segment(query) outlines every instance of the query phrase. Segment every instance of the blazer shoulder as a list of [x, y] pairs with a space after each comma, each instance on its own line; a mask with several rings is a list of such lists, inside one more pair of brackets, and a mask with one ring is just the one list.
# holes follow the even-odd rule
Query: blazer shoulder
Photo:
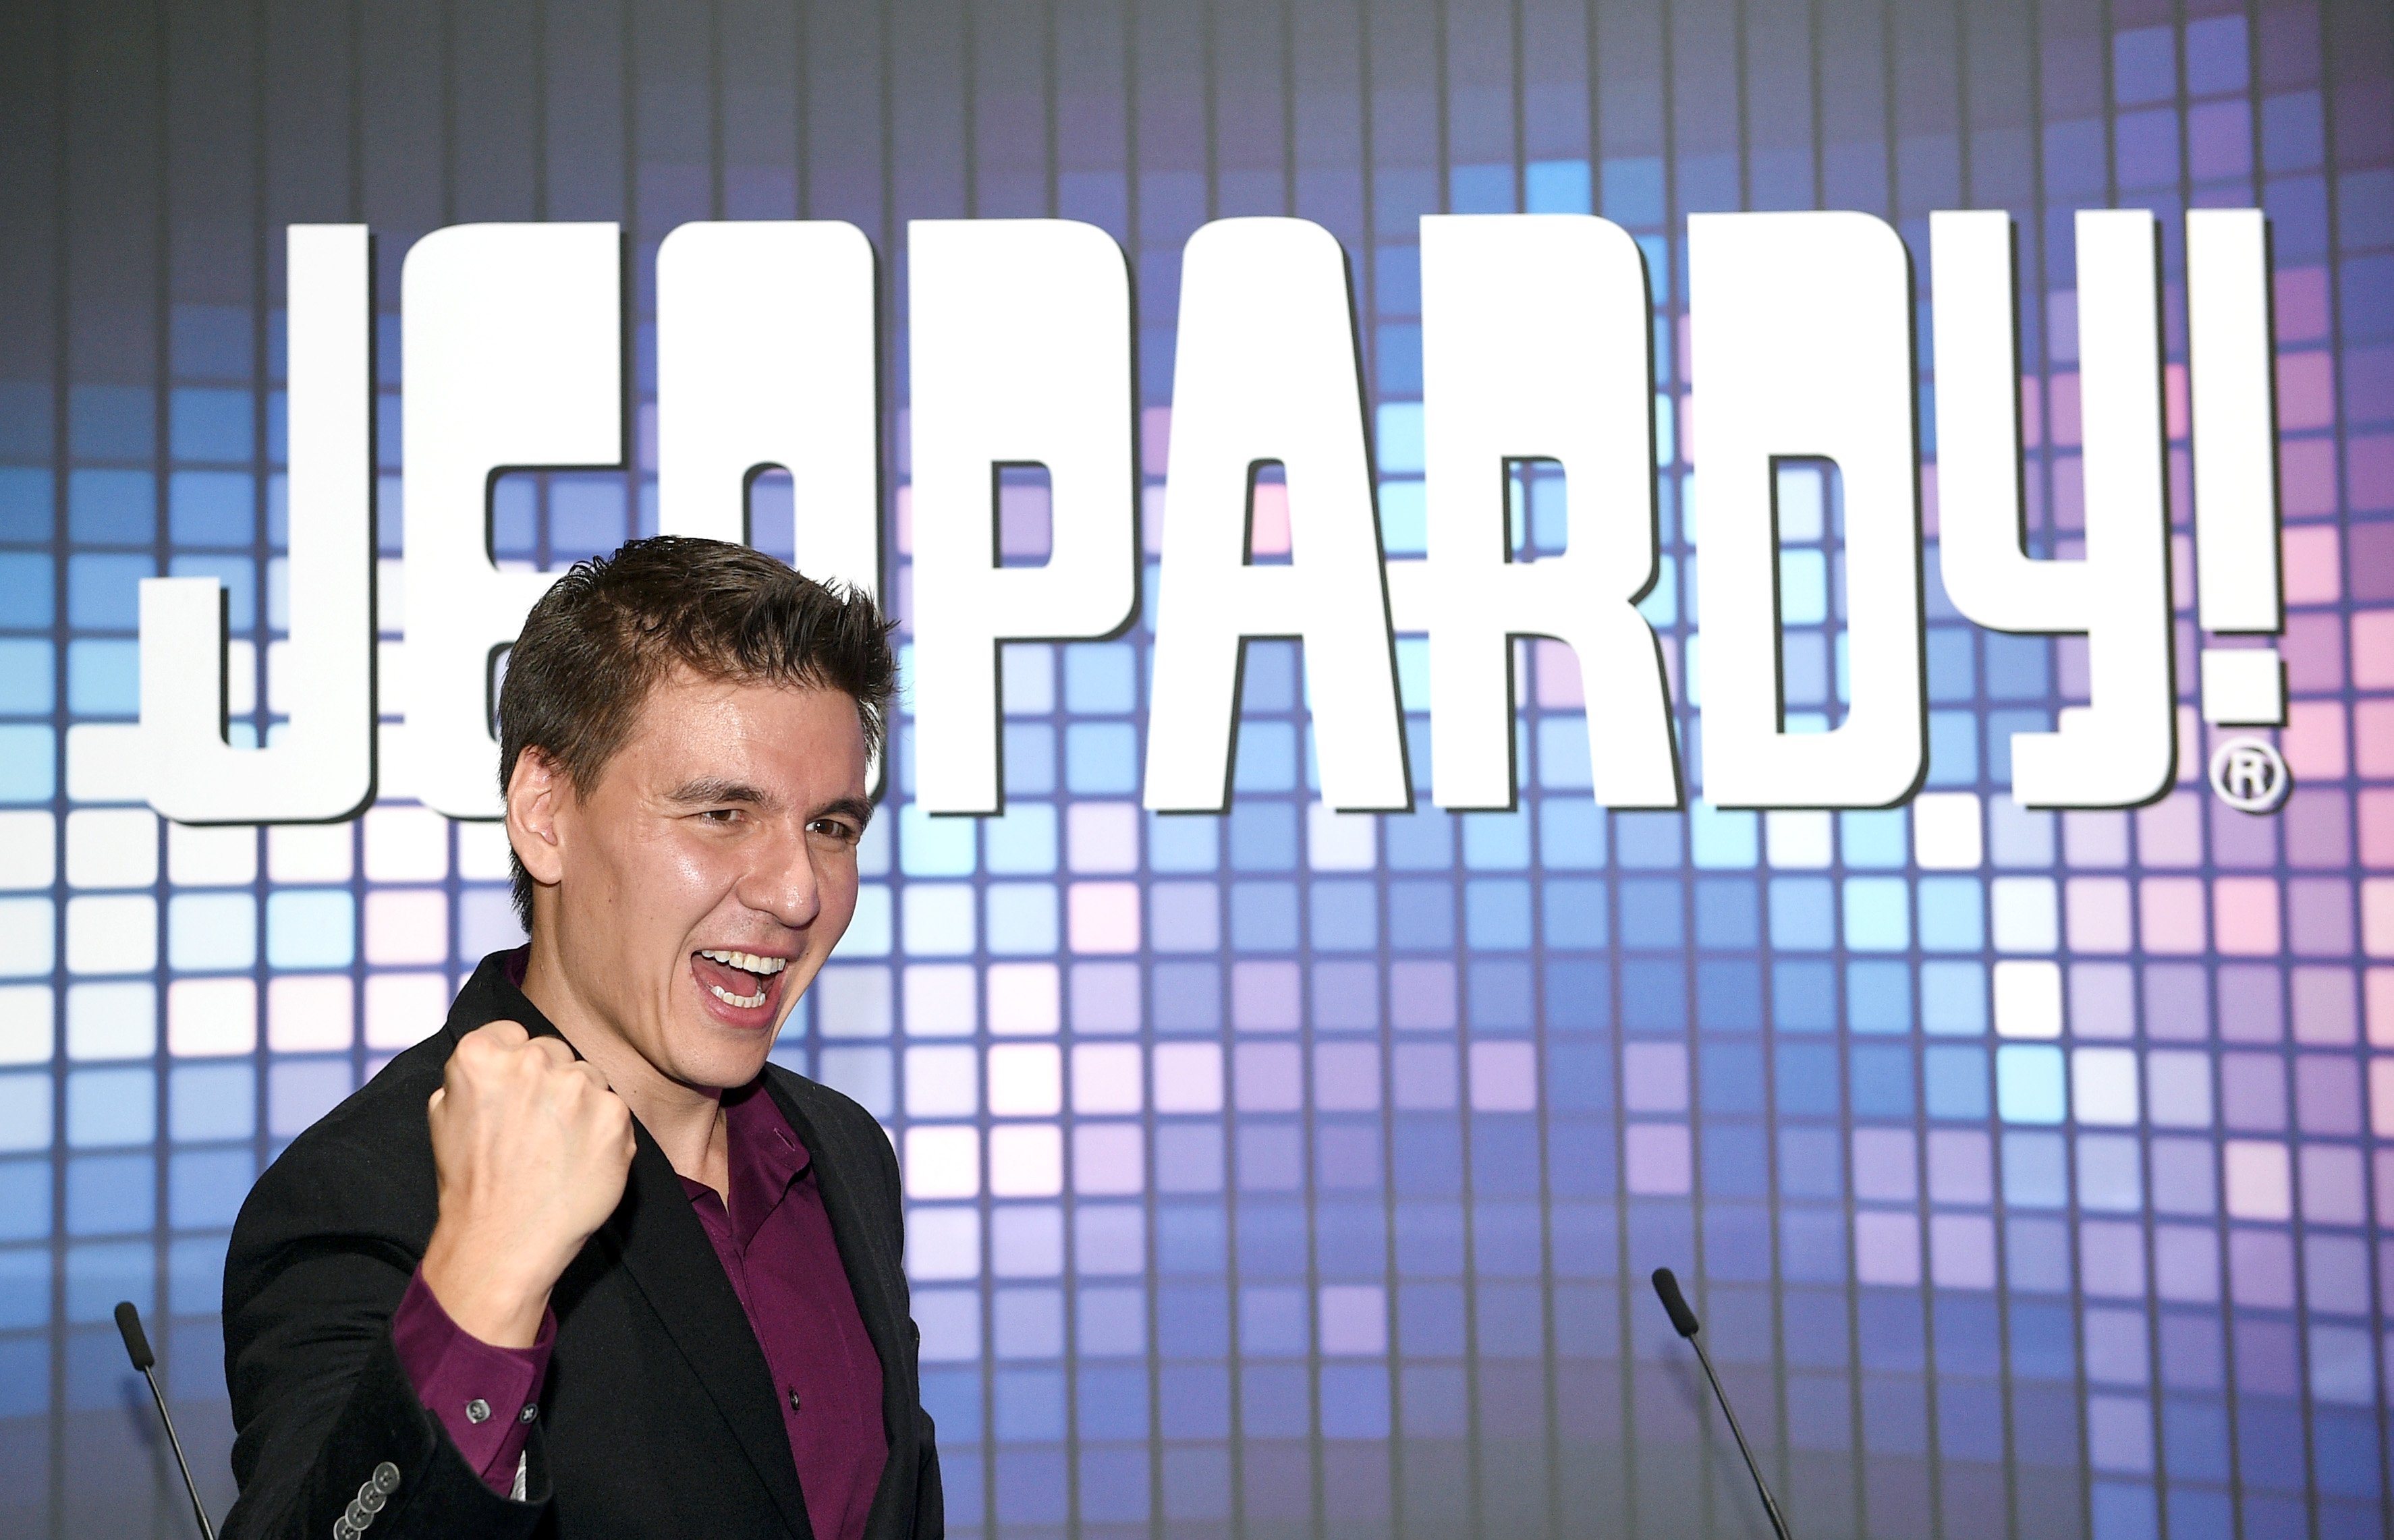
[[417, 1228], [428, 1230], [438, 1201], [426, 1107], [453, 1045], [445, 1033], [437, 1033], [402, 1053], [298, 1136], [267, 1167], [243, 1203], [230, 1245], [237, 1264], [241, 1254], [317, 1235], [349, 1233], [406, 1234]]
[[858, 1152], [866, 1154], [874, 1165], [894, 1180], [897, 1161], [887, 1132], [868, 1110], [842, 1091], [770, 1062], [764, 1070], [770, 1083], [797, 1107], [815, 1132], [818, 1140], [833, 1142], [837, 1147], [816, 1152], [827, 1157], [853, 1162]]

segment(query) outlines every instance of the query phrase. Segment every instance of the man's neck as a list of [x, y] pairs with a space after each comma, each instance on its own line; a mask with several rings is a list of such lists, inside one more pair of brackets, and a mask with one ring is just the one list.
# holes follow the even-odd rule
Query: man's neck
[[660, 1147], [678, 1174], [723, 1190], [727, 1158], [721, 1133], [720, 1090], [686, 1085], [662, 1073], [607, 1022], [606, 1016], [575, 988], [556, 950], [534, 934], [521, 990], [583, 1058], [595, 1066]]

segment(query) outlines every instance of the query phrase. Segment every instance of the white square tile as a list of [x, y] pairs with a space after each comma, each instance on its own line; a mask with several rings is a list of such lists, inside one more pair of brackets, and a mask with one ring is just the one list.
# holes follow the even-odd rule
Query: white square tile
[[81, 809], [69, 814], [66, 822], [66, 864], [69, 885], [81, 889], [132, 888], [153, 886], [158, 873], [158, 817], [147, 808]]
[[55, 882], [57, 860], [57, 828], [54, 815], [46, 810], [0, 810], [0, 890], [46, 890]]

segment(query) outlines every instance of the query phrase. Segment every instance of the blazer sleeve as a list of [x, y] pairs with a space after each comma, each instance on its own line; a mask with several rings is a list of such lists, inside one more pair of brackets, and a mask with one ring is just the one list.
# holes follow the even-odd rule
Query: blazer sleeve
[[[920, 1403], [920, 1328], [911, 1316], [911, 1298], [901, 1263], [898, 1282], [908, 1299], [909, 1314], [904, 1324], [910, 1362], [907, 1367], [918, 1390], [914, 1415], [917, 1429], [914, 1520], [911, 1540], [944, 1540], [944, 1494], [933, 1416]], [[891, 1220], [898, 1242], [897, 1254], [902, 1259], [905, 1240], [904, 1206], [897, 1195], [903, 1191], [894, 1149], [886, 1137], [875, 1137], [871, 1143], [883, 1151], [885, 1179], [891, 1195]]]
[[943, 1487], [931, 1415], [918, 1407], [916, 1415], [919, 1426], [915, 1507], [913, 1540], [944, 1540]]
[[366, 1534], [374, 1540], [511, 1540], [531, 1535], [543, 1520], [550, 1494], [538, 1428], [528, 1444], [524, 1502], [493, 1494], [420, 1402], [395, 1350], [390, 1325], [421, 1250], [405, 1230], [409, 1195], [358, 1164], [296, 1145], [259, 1183], [244, 1208], [229, 1250], [224, 1313], [228, 1376], [236, 1436], [232, 1461], [241, 1494], [222, 1526], [223, 1540], [312, 1540]]

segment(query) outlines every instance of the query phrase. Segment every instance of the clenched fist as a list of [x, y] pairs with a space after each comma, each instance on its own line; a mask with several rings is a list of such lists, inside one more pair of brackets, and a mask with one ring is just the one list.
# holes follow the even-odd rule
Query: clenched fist
[[558, 1037], [533, 1038], [519, 1023], [496, 1020], [465, 1036], [447, 1063], [443, 1085], [428, 1100], [428, 1120], [438, 1176], [439, 1217], [421, 1266], [426, 1282], [449, 1316], [468, 1334], [493, 1346], [526, 1348], [533, 1342], [554, 1283], [621, 1201], [635, 1149], [631, 1113], [594, 1066], [579, 1060]]

